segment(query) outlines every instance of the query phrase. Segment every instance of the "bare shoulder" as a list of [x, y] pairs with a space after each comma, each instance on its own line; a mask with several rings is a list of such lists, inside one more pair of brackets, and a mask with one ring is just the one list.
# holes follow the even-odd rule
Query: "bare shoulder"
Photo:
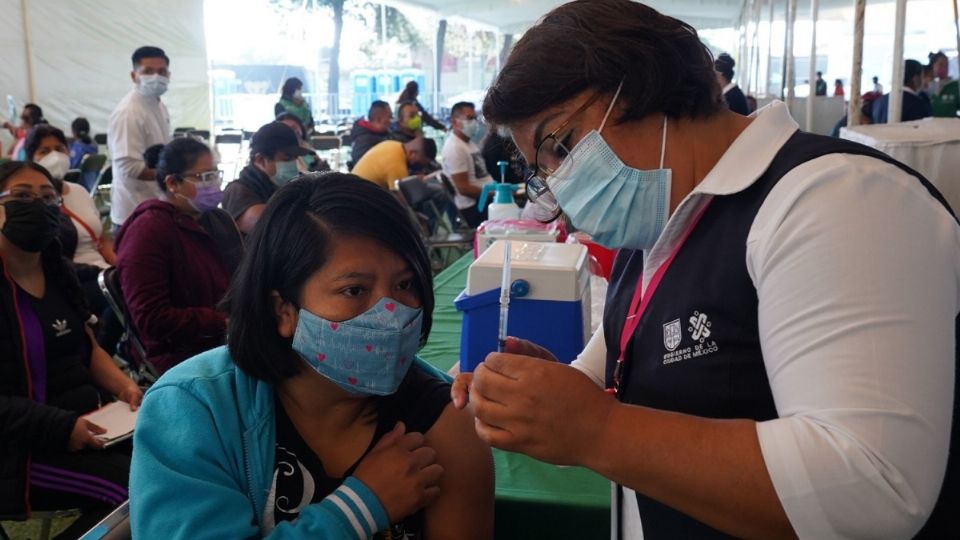
[[427, 445], [437, 451], [437, 462], [445, 469], [440, 488], [440, 499], [426, 509], [426, 519], [427, 537], [455, 537], [481, 540], [492, 538], [493, 531], [494, 483], [493, 459], [490, 448], [476, 435], [473, 416], [465, 410], [456, 409], [452, 404], [448, 404], [438, 420], [425, 435]]

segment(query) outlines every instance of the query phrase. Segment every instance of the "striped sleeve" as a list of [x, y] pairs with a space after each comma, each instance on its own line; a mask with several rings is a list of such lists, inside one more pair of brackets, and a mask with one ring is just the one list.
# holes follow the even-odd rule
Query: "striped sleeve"
[[377, 532], [387, 529], [390, 523], [387, 513], [374, 493], [360, 480], [351, 476], [337, 489], [318, 503], [310, 505], [303, 510], [295, 521], [285, 521], [278, 523], [266, 538], [273, 540], [297, 539], [308, 538], [330, 540], [370, 540]]
[[321, 506], [325, 506], [335, 515], [339, 515], [343, 521], [348, 523], [355, 533], [357, 538], [364, 539], [370, 538], [379, 531], [385, 529], [390, 525], [388, 516], [374, 493], [361, 481], [351, 476], [336, 490], [320, 502]]

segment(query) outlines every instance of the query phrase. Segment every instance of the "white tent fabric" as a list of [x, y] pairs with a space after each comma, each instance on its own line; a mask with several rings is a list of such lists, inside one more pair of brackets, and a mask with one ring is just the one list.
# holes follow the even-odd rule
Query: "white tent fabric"
[[[163, 98], [170, 112], [172, 125], [208, 129], [210, 125], [210, 101], [202, 0], [99, 0], [92, 2], [73, 0], [0, 0], [0, 51], [0, 99], [9, 94], [15, 99], [18, 115], [24, 103], [34, 102], [41, 106], [48, 121], [69, 134], [69, 125], [75, 117], [84, 116], [90, 121], [93, 133], [105, 133], [110, 113], [130, 87], [131, 55], [141, 45], [154, 45], [163, 48], [171, 60], [171, 86]], [[0, 115], [6, 120], [6, 106], [1, 106]], [[5, 151], [10, 138], [5, 132]]]

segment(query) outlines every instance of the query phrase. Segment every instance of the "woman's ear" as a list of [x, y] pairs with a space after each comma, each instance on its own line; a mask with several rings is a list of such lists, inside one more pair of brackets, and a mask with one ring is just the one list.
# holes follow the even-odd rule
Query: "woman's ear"
[[179, 184], [177, 177], [172, 174], [170, 174], [165, 177], [164, 182], [168, 192], [175, 193], [177, 192], [173, 188], [178, 186]]
[[273, 303], [274, 312], [277, 322], [277, 331], [280, 336], [286, 338], [292, 338], [296, 330], [298, 319], [298, 309], [291, 303], [283, 299], [276, 290], [271, 293], [271, 299]]

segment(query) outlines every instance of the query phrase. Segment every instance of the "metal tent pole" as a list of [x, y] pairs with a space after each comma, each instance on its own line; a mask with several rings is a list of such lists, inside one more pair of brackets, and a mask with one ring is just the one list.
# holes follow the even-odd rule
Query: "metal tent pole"
[[902, 120], [902, 112], [904, 77], [904, 60], [903, 45], [905, 29], [906, 7], [906, 0], [896, 0], [893, 60], [893, 79], [891, 83], [891, 90], [889, 96], [887, 123], [896, 123]]
[[819, 0], [810, 0], [811, 20], [812, 25], [811, 36], [811, 43], [809, 69], [809, 89], [806, 107], [806, 132], [813, 132], [814, 110], [816, 99], [816, 79], [817, 65], [816, 61], [817, 53], [817, 27], [819, 4]]

